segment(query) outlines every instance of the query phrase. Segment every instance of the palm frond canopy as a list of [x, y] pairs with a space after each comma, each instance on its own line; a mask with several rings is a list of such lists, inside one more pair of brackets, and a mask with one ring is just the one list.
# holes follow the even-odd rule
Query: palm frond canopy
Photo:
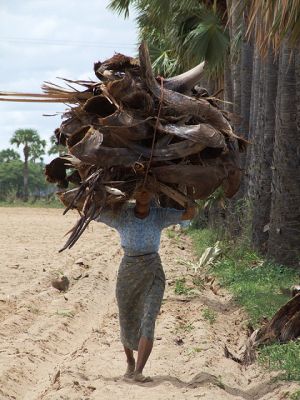
[[19, 129], [17, 130], [16, 130], [10, 141], [12, 145], [13, 144], [14, 144], [18, 147], [22, 144], [34, 143], [36, 141], [40, 140], [38, 133], [35, 129]]
[[229, 37], [220, 24], [220, 22], [217, 16], [211, 13], [206, 13], [205, 17], [200, 17], [193, 27], [183, 41], [181, 49], [184, 58], [188, 59], [191, 64], [198, 63], [199, 61], [206, 60], [208, 65], [213, 66], [217, 65], [225, 58], [229, 45]]
[[249, 3], [248, 35], [254, 35], [257, 44], [264, 55], [270, 46], [277, 52], [283, 39], [287, 37], [292, 45], [296, 45], [299, 41], [300, 37], [300, 0], [270, 0], [266, 1], [254, 0]]
[[179, 1], [171, 0], [112, 0], [109, 7], [128, 16], [130, 4], [136, 9], [140, 40], [145, 40], [149, 43], [150, 55], [155, 72], [167, 76], [180, 73], [205, 60], [207, 64], [207, 72], [216, 75], [222, 71], [229, 44], [229, 39], [226, 29], [227, 16], [225, 0], [208, 0], [204, 1], [192, 0]]
[[127, 17], [129, 16], [129, 7], [132, 2], [131, 0], [112, 0], [109, 5], [108, 7], [113, 10], [120, 14], [124, 13], [124, 16]]

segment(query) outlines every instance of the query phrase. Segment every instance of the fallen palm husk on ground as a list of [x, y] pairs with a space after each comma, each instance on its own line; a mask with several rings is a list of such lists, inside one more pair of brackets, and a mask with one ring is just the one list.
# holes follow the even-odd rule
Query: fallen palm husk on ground
[[243, 365], [248, 365], [253, 363], [256, 359], [256, 351], [259, 346], [275, 343], [285, 343], [292, 340], [295, 340], [300, 337], [300, 294], [297, 294], [278, 310], [270, 321], [266, 322], [260, 329], [256, 329], [251, 335], [246, 342], [242, 356], [238, 357], [234, 355], [225, 346], [225, 356]]
[[[139, 60], [119, 54], [102, 63], [98, 62], [93, 66], [99, 82], [64, 80], [68, 89], [47, 82], [42, 86], [44, 93], [40, 97], [33, 94], [0, 93], [0, 99], [10, 99], [34, 101], [54, 101], [67, 103], [71, 107], [64, 113], [62, 125], [55, 130], [57, 143], [66, 146], [66, 153], [55, 159], [46, 166], [46, 178], [49, 182], [56, 183], [60, 189], [59, 197], [66, 207], [66, 211], [73, 208], [77, 209], [81, 216], [63, 249], [72, 247], [83, 232], [90, 221], [96, 218], [104, 207], [116, 208], [131, 198], [138, 183], [150, 187], [157, 194], [157, 198], [161, 205], [179, 205], [183, 207], [192, 200], [205, 199], [219, 187], [223, 187], [225, 196], [232, 197], [238, 190], [241, 177], [239, 165], [239, 152], [244, 149], [246, 142], [234, 134], [226, 113], [219, 109], [217, 101], [207, 96], [207, 92], [197, 84], [203, 72], [204, 63], [176, 77], [166, 79], [154, 77], [146, 44], [144, 42], [139, 49]], [[70, 182], [74, 187], [68, 190]], [[79, 85], [81, 90], [75, 89]]]

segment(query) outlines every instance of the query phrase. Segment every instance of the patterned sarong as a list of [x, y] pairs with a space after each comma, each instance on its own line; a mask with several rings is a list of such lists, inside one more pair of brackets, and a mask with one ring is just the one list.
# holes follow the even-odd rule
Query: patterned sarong
[[119, 310], [119, 316], [121, 336], [121, 340], [124, 346], [133, 350], [137, 350], [140, 337], [143, 336], [153, 340], [154, 334], [155, 322], [161, 306], [165, 287], [165, 276], [162, 267], [160, 257], [158, 253], [151, 253], [153, 254], [132, 257], [124, 255], [119, 268], [117, 280], [116, 294]]

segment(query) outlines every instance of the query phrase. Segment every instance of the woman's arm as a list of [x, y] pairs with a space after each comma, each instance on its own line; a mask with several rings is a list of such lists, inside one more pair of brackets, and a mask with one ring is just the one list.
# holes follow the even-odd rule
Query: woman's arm
[[193, 219], [196, 215], [197, 213], [197, 209], [195, 205], [193, 204], [187, 204], [187, 205], [184, 212], [181, 217], [181, 220], [189, 220]]
[[115, 229], [118, 227], [120, 218], [120, 212], [118, 213], [114, 213], [111, 209], [107, 208], [106, 208], [101, 211], [99, 216], [96, 218], [95, 219], [96, 222], [100, 222], [104, 223], [109, 226]]
[[156, 209], [158, 214], [158, 223], [163, 227], [161, 228], [165, 228], [171, 225], [179, 224], [181, 221], [186, 220], [191, 220], [196, 214], [196, 208], [194, 204], [193, 203], [191, 204], [187, 204], [185, 210], [180, 210], [169, 208], [158, 208]]

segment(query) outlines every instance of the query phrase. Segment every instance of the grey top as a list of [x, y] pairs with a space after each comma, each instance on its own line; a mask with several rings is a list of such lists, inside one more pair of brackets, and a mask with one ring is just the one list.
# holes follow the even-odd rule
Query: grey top
[[100, 215], [96, 220], [98, 222], [102, 222], [117, 230], [119, 233], [121, 240], [121, 245], [123, 248], [125, 255], [132, 256], [137, 256], [154, 253], [158, 252], [160, 243], [161, 230], [171, 225], [180, 223], [182, 215], [185, 211], [168, 208], [151, 207], [148, 216], [143, 219], [136, 217], [134, 213], [134, 207], [128, 207], [122, 209], [120, 212], [115, 214], [111, 211], [102, 211]]

